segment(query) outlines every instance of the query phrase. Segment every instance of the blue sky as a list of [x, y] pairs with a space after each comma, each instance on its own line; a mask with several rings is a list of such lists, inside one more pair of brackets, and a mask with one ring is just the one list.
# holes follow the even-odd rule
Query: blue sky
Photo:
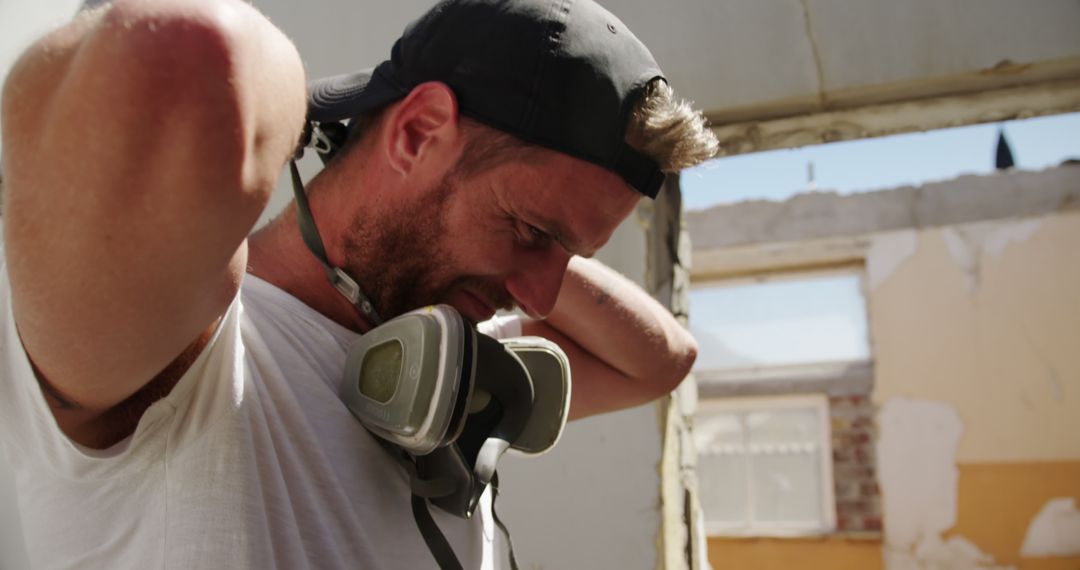
[[1080, 158], [1080, 112], [1045, 117], [932, 131], [774, 151], [718, 159], [682, 173], [682, 185], [686, 209], [697, 209], [754, 198], [781, 200], [808, 189], [807, 164], [813, 162], [817, 189], [846, 193], [896, 187], [952, 178], [963, 174], [986, 173], [993, 170], [998, 131], [1003, 128], [1012, 150], [1018, 169], [1037, 170], [1058, 164], [1066, 158]]

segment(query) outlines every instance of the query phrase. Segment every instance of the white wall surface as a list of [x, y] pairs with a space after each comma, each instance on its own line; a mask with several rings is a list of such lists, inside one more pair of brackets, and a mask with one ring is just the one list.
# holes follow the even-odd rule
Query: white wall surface
[[[76, 11], [81, 4], [81, 0], [36, 0], [32, 2], [15, 0], [0, 0], [0, 85], [10, 68], [29, 44], [43, 33], [67, 21]], [[0, 140], [0, 149], [2, 149], [2, 140]]]

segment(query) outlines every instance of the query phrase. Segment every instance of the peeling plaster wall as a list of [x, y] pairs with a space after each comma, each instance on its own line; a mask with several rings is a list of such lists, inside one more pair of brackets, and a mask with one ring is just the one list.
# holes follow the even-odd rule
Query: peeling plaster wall
[[[1028, 219], [981, 222], [919, 231], [916, 248], [869, 249], [868, 267], [884, 264], [894, 268], [886, 279], [870, 277], [869, 308], [876, 367], [875, 401], [882, 405], [897, 397], [911, 397], [952, 403], [968, 428], [956, 452], [959, 463], [982, 462], [1080, 460], [1080, 264], [1076, 247], [1080, 242], [1080, 213], [1067, 213]], [[901, 240], [910, 246], [910, 236], [886, 235], [884, 240]]]
[[868, 297], [875, 362], [875, 401], [881, 406], [879, 452], [885, 519], [885, 567], [890, 570], [925, 568], [1040, 568], [1053, 562], [1080, 565], [1080, 516], [1073, 503], [1080, 495], [1080, 283], [1080, 267], [1076, 249], [1080, 242], [1080, 212], [1065, 212], [1030, 218], [987, 221], [874, 235], [867, 255]]
[[884, 502], [883, 509], [886, 514], [884, 560], [886, 570], [958, 569], [977, 568], [993, 569], [1006, 568], [994, 564], [993, 557], [983, 552], [969, 540], [956, 536], [943, 541], [943, 534], [955, 525], [957, 518], [958, 471], [956, 465], [956, 450], [964, 429], [957, 411], [947, 403], [897, 397], [889, 400], [880, 411], [878, 418], [880, 437], [878, 441], [879, 477]]
[[1080, 556], [1080, 510], [1077, 509], [1076, 500], [1072, 498], [1058, 498], [1049, 501], [1032, 521], [1026, 533], [1024, 542], [1021, 548], [1021, 554], [1026, 557], [1047, 557]]

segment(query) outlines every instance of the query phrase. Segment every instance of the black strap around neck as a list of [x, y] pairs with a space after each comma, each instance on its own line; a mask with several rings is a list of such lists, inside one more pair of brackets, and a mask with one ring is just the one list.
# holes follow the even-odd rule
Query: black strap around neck
[[509, 530], [500, 518], [496, 510], [495, 505], [499, 492], [499, 487], [498, 472], [493, 475], [491, 483], [492, 493], [492, 502], [491, 504], [492, 516], [496, 524], [503, 533], [507, 544], [509, 561], [511, 566], [511, 570], [519, 570], [514, 551], [513, 542]]
[[[449, 494], [453, 490], [444, 488], [445, 478], [428, 481], [419, 479], [413, 458], [402, 449], [372, 433], [372, 437], [397, 461], [403, 466], [410, 479], [411, 497], [411, 506], [415, 522], [426, 544], [439, 566], [440, 570], [464, 570], [445, 536], [431, 515], [429, 498]], [[514, 551], [512, 538], [507, 527], [499, 517], [495, 508], [495, 503], [498, 496], [498, 476], [496, 472], [491, 480], [492, 492], [492, 516], [495, 523], [505, 536], [511, 570], [519, 570]]]
[[295, 160], [290, 160], [290, 169], [293, 188], [297, 204], [297, 216], [299, 229], [305, 243], [314, 256], [323, 266], [332, 285], [356, 307], [370, 324], [377, 326], [384, 322], [375, 309], [373, 304], [363, 292], [354, 279], [341, 269], [330, 264], [323, 243], [316, 227], [297, 167]]
[[441, 570], [463, 570], [463, 569], [452, 548], [432, 517], [427, 500], [415, 494], [411, 498], [411, 502], [414, 519], [429, 549], [438, 563]]

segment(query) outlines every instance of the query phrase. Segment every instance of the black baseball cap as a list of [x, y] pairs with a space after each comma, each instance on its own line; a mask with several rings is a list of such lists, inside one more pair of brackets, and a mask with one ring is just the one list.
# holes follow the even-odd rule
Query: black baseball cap
[[600, 165], [616, 173], [640, 193], [654, 199], [665, 177], [655, 161], [624, 143], [625, 128], [633, 106], [651, 80], [664, 78], [650, 51], [615, 16], [591, 0], [444, 0], [408, 26], [392, 48], [390, 59], [371, 69], [310, 82], [308, 119], [319, 123], [348, 120], [363, 112], [372, 111], [406, 96], [415, 86], [431, 80], [446, 83], [455, 93], [462, 114], [530, 142]]

